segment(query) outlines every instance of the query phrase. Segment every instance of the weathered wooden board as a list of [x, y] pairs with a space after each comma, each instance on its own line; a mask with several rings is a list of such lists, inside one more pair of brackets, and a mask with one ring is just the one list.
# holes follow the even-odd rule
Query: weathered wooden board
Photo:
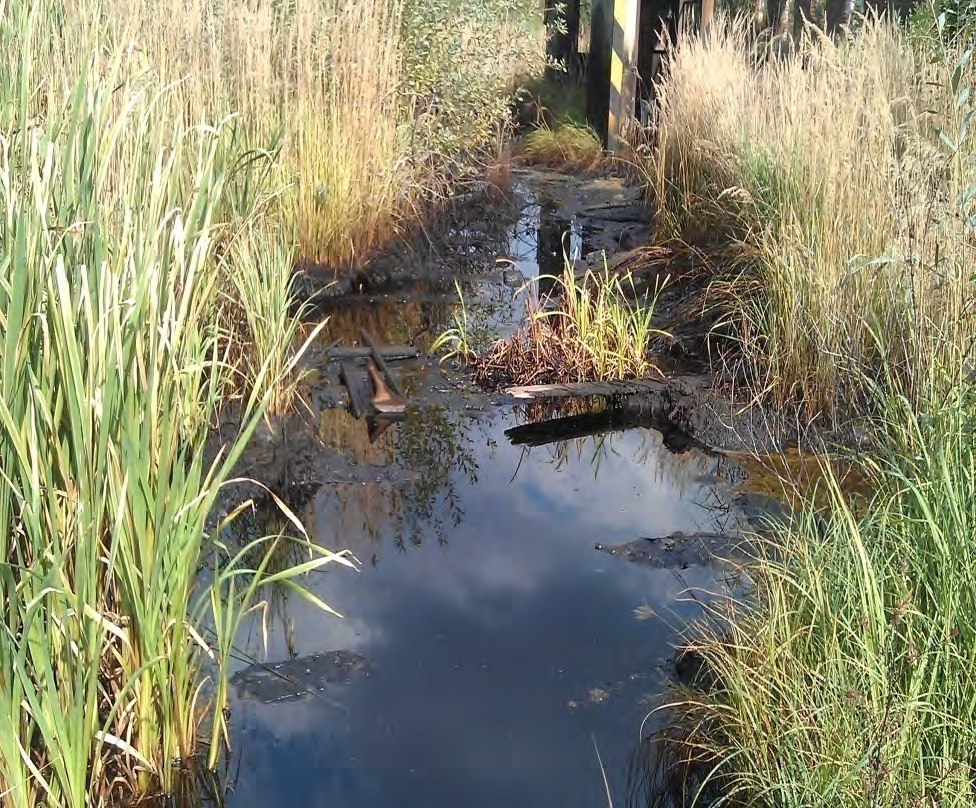
[[340, 363], [341, 378], [349, 393], [349, 404], [352, 415], [357, 419], [373, 413], [371, 385], [365, 369], [353, 362], [347, 360]]
[[[373, 349], [367, 346], [359, 347], [340, 347], [336, 346], [329, 349], [327, 353], [329, 359], [336, 361], [355, 359], [367, 360], [373, 357], [374, 353]], [[386, 346], [379, 349], [380, 356], [387, 362], [413, 359], [419, 357], [420, 353], [417, 349], [409, 346]]]
[[402, 396], [402, 392], [398, 386], [396, 380], [385, 361], [381, 351], [377, 346], [369, 333], [364, 328], [360, 328], [360, 333], [363, 339], [372, 351], [372, 359], [383, 373], [390, 390], [398, 396]]
[[645, 394], [661, 392], [668, 387], [668, 383], [660, 379], [642, 379], [644, 380], [590, 382], [512, 387], [505, 389], [504, 394], [520, 400], [530, 400], [577, 397]]

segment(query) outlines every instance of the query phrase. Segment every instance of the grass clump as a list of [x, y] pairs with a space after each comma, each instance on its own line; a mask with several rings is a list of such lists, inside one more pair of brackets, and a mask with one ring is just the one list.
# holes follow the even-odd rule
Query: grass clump
[[900, 29], [887, 21], [866, 20], [857, 35], [835, 43], [810, 31], [793, 57], [755, 65], [741, 25], [716, 25], [710, 38], [685, 43], [676, 53], [657, 91], [661, 102], [659, 144], [649, 169], [658, 237], [704, 248], [713, 265], [708, 297], [727, 315], [722, 328], [736, 343], [724, 359], [777, 404], [802, 404], [809, 414], [867, 406], [869, 391], [864, 382], [889, 372], [906, 394], [922, 390], [932, 360], [948, 361], [958, 356], [946, 347], [970, 344], [974, 333], [971, 313], [973, 246], [969, 224], [974, 176], [972, 139], [966, 136], [971, 109], [972, 64], [961, 43], [935, 42], [938, 59], [914, 49]]
[[519, 154], [530, 163], [541, 164], [557, 170], [579, 172], [592, 172], [601, 169], [607, 162], [607, 158], [598, 135], [588, 126], [564, 120], [551, 125], [542, 124], [524, 135], [519, 144]]
[[585, 87], [565, 77], [527, 80], [527, 89], [520, 90], [515, 96], [517, 124], [525, 131], [518, 140], [517, 153], [526, 162], [550, 167], [557, 170], [575, 172], [596, 172], [610, 163], [599, 136], [587, 123], [585, 111], [586, 102]]
[[[528, 384], [557, 383], [645, 378], [660, 372], [650, 357], [651, 340], [662, 333], [652, 325], [656, 298], [629, 300], [626, 291], [628, 279], [606, 271], [599, 273], [589, 270], [578, 280], [568, 259], [562, 275], [554, 277], [554, 289], [545, 299], [536, 301], [528, 296], [525, 322], [510, 339], [498, 342], [476, 361], [476, 376], [483, 385], [494, 386], [500, 383]], [[631, 298], [638, 297], [631, 286]]]
[[441, 362], [454, 358], [464, 362], [476, 360], [477, 356], [472, 344], [472, 331], [462, 289], [459, 281], [455, 278], [455, 286], [459, 299], [459, 304], [450, 315], [453, 325], [438, 335], [430, 347], [430, 353], [434, 354], [445, 348], [450, 349], [442, 357]]
[[828, 470], [826, 477], [830, 509], [823, 521], [809, 514], [776, 535], [771, 546], [749, 567], [754, 599], [715, 612], [692, 646], [707, 674], [675, 706], [685, 733], [677, 760], [693, 764], [699, 778], [691, 789], [697, 798], [716, 793], [735, 804], [786, 806], [971, 806], [976, 800], [972, 758], [976, 737], [972, 719], [976, 690], [972, 661], [976, 648], [976, 585], [972, 572], [976, 549], [976, 433], [971, 390], [958, 388], [946, 399], [944, 388], [925, 405], [923, 417], [905, 397], [885, 402], [882, 451], [861, 463], [874, 495], [866, 505], [855, 505]]

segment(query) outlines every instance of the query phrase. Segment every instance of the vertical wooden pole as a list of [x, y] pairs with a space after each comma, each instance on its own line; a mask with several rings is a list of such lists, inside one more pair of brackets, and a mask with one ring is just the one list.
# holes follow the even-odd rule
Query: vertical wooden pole
[[610, 74], [610, 90], [607, 148], [617, 156], [624, 156], [628, 149], [625, 130], [634, 117], [636, 84], [636, 70], [638, 51], [638, 30], [640, 11], [640, 0], [613, 0], [612, 44]]
[[587, 69], [587, 121], [600, 136], [604, 146], [607, 145], [607, 131], [609, 104], [610, 78], [610, 65], [612, 45], [613, 21], [613, 0], [591, 0], [590, 48]]
[[715, 4], [715, 0], [702, 0], [701, 6], [700, 27], [700, 32], [702, 36], [707, 35], [710, 29], [714, 15]]

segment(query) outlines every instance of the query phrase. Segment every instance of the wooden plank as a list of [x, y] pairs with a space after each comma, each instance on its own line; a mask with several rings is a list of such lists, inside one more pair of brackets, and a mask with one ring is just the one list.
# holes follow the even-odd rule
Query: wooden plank
[[403, 395], [397, 384], [396, 380], [389, 368], [371, 336], [364, 328], [360, 328], [360, 333], [363, 339], [372, 351], [373, 359], [384, 375], [387, 383], [392, 391], [399, 396]]
[[610, 91], [607, 148], [617, 157], [627, 157], [630, 149], [627, 139], [627, 130], [634, 118], [636, 89], [636, 72], [638, 52], [638, 27], [640, 12], [640, 0], [613, 0], [613, 23], [611, 37]]
[[[370, 359], [373, 355], [373, 349], [366, 347], [342, 347], [332, 346], [327, 352], [328, 359], [335, 361], [340, 361], [346, 359]], [[408, 346], [386, 346], [380, 349], [380, 353], [385, 361], [390, 362], [417, 358], [421, 355], [418, 349]]]
[[567, 416], [522, 425], [510, 428], [504, 433], [512, 445], [535, 447], [575, 439], [593, 437], [638, 428], [650, 428], [660, 433], [664, 447], [676, 455], [693, 449], [710, 456], [716, 455], [712, 450], [669, 420], [660, 406], [637, 407], [612, 408], [599, 412]]
[[397, 414], [405, 412], [406, 404], [402, 397], [393, 393], [385, 383], [376, 366], [375, 361], [371, 360], [368, 366], [368, 371], [373, 383], [374, 393], [372, 403], [377, 412], [383, 414]]
[[579, 217], [593, 220], [617, 223], [649, 223], [650, 215], [643, 203], [637, 202], [620, 204], [598, 205], [581, 208], [578, 212]]
[[355, 418], [360, 418], [366, 415], [371, 415], [373, 410], [369, 388], [369, 382], [365, 372], [361, 367], [351, 362], [345, 361], [340, 364], [340, 373], [342, 380], [349, 392], [349, 400], [350, 410]]
[[613, 31], [613, 0], [591, 0], [590, 37], [589, 58], [587, 68], [587, 121], [599, 135], [605, 147], [607, 143], [610, 96], [610, 74]]
[[519, 400], [530, 400], [577, 397], [645, 394], [663, 392], [668, 386], [668, 382], [658, 379], [643, 379], [628, 381], [608, 381], [526, 386], [506, 388], [505, 394]]
[[[715, 0], [702, 0], [701, 7], [699, 25], [702, 37], [710, 35], [715, 8]], [[801, 19], [799, 24], [802, 26], [802, 15], [798, 15]]]

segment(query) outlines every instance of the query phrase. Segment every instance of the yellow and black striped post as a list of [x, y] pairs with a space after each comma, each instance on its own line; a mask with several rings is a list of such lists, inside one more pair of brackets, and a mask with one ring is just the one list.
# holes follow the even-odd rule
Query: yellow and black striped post
[[626, 131], [628, 124], [634, 117], [636, 85], [636, 72], [638, 49], [638, 31], [641, 0], [611, 0], [613, 4], [613, 16], [610, 76], [609, 113], [607, 135], [607, 148], [616, 155], [623, 156], [627, 150]]
[[642, 0], [592, 0], [590, 59], [587, 71], [587, 120], [601, 136], [605, 146], [617, 155], [621, 155], [626, 145], [625, 134], [627, 122], [634, 117], [639, 23]]

